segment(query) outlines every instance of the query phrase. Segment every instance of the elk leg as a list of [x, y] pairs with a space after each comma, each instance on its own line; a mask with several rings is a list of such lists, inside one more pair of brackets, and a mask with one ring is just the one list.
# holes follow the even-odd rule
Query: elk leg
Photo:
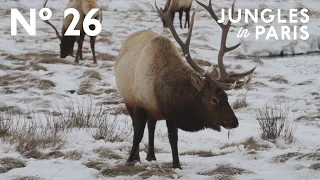
[[179, 14], [180, 28], [182, 29], [182, 22], [183, 10], [181, 10], [180, 9]]
[[148, 131], [149, 135], [148, 150], [146, 160], [150, 161], [155, 160], [156, 160], [154, 149], [154, 134], [156, 126], [157, 121], [153, 120], [150, 120], [149, 118], [148, 123]]
[[135, 107], [134, 109], [133, 116], [133, 126], [134, 130], [133, 143], [131, 150], [130, 155], [127, 161], [129, 163], [133, 163], [138, 161], [141, 162], [140, 160], [139, 153], [139, 145], [143, 137], [145, 127], [147, 120], [147, 114], [144, 109]]
[[[126, 103], [125, 104], [126, 108], [133, 122], [132, 124], [134, 128], [133, 114], [133, 108]], [[138, 160], [140, 159], [139, 154], [139, 144], [137, 150], [133, 159]]]
[[177, 168], [182, 169], [180, 165], [178, 153], [178, 149], [177, 145], [178, 141], [178, 130], [175, 124], [171, 122], [168, 120], [166, 120], [166, 125], [167, 125], [169, 141], [171, 146], [173, 162], [173, 168]]
[[184, 28], [186, 28], [187, 21], [188, 23], [188, 29], [190, 26], [190, 9], [191, 8], [187, 9], [186, 13], [185, 11], [186, 15], [185, 24]]
[[96, 36], [90, 36], [90, 44], [92, 52], [93, 58], [93, 63], [96, 64], [97, 64], [95, 53], [95, 42]]
[[84, 60], [83, 59], [82, 46], [84, 41], [85, 35], [84, 31], [80, 36], [80, 38], [82, 42], [80, 52], [80, 60]]
[[175, 12], [171, 12], [171, 16], [172, 24], [174, 23]]
[[82, 48], [84, 39], [82, 38], [82, 34], [80, 34], [80, 38], [77, 40], [78, 46], [77, 52], [75, 60], [75, 64], [76, 62], [78, 65], [79, 61], [79, 56], [81, 60], [82, 56]]

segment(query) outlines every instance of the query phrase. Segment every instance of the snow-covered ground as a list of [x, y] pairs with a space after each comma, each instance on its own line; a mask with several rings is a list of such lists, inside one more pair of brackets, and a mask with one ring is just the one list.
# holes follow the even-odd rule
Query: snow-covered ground
[[[17, 158], [27, 162], [25, 167], [13, 169], [1, 174], [1, 159], [0, 163], [0, 179], [17, 179], [28, 176], [38, 177], [38, 179], [67, 180], [109, 179], [137, 179], [141, 178], [158, 179], [168, 179], [167, 175], [182, 179], [210, 179], [281, 180], [285, 179], [298, 180], [320, 180], [320, 130], [320, 61], [319, 57], [320, 45], [320, 1], [314, 0], [238, 0], [235, 8], [283, 9], [286, 14], [290, 8], [307, 8], [310, 12], [310, 19], [307, 25], [310, 36], [308, 40], [254, 40], [254, 24], [247, 25], [251, 33], [248, 39], [243, 39], [243, 44], [225, 57], [225, 64], [230, 66], [231, 70], [243, 71], [258, 65], [251, 83], [246, 89], [228, 91], [230, 104], [236, 101], [238, 95], [247, 93], [248, 107], [234, 110], [240, 122], [239, 127], [231, 131], [229, 140], [226, 129], [219, 132], [205, 130], [194, 133], [179, 131], [179, 150], [182, 169], [170, 170], [172, 159], [170, 146], [166, 133], [166, 126], [163, 120], [157, 123], [155, 144], [157, 161], [151, 162], [146, 161], [147, 129], [140, 145], [141, 164], [137, 163], [135, 168], [148, 166], [145, 171], [152, 174], [147, 177], [137, 173], [130, 174], [126, 168], [122, 176], [112, 177], [93, 168], [89, 168], [83, 164], [96, 161], [102, 162], [102, 169], [125, 163], [131, 146], [132, 134], [122, 142], [109, 142], [102, 140], [95, 140], [90, 132], [83, 130], [73, 130], [67, 133], [65, 144], [57, 150], [62, 152], [79, 151], [82, 155], [74, 161], [64, 157], [43, 159], [29, 158], [16, 151], [16, 146], [5, 141], [0, 142], [0, 158], [9, 157]], [[2, 0], [0, 8], [0, 103], [15, 105], [25, 112], [29, 110], [38, 111], [69, 101], [86, 102], [92, 100], [94, 104], [104, 103], [107, 108], [123, 108], [122, 100], [116, 91], [113, 65], [124, 38], [137, 30], [150, 29], [173, 40], [169, 30], [162, 28], [162, 23], [148, 3], [154, 4], [154, 0], [98, 0], [104, 9], [102, 31], [97, 39], [96, 50], [98, 65], [93, 65], [89, 41], [87, 36], [84, 43], [84, 60], [77, 65], [72, 64], [74, 59], [69, 57], [59, 64], [59, 40], [55, 38], [53, 29], [37, 18], [37, 36], [30, 37], [20, 25], [18, 31], [19, 35], [14, 37], [10, 35], [10, 8], [18, 8], [28, 20], [29, 8], [41, 9], [42, 0], [24, 1]], [[298, 123], [294, 143], [287, 144], [279, 140], [275, 144], [261, 139], [259, 125], [254, 115], [256, 110], [264, 107], [267, 102], [277, 105], [282, 102], [290, 106], [289, 121], [304, 116]], [[194, 58], [216, 63], [221, 30], [206, 12], [194, 2], [193, 6], [197, 11], [190, 49]], [[53, 10], [53, 17], [51, 22], [61, 29], [61, 21], [67, 1], [57, 0], [49, 0], [47, 6]], [[232, 26], [227, 45], [235, 44], [241, 40], [236, 38], [236, 34], [244, 22]], [[229, 0], [213, 0], [214, 9], [229, 8], [233, 2]], [[252, 137], [263, 147], [252, 151], [242, 142]], [[97, 149], [105, 148], [113, 152], [119, 158], [100, 157]], [[180, 29], [177, 13], [174, 24], [178, 33], [185, 38], [188, 29]], [[298, 153], [281, 162], [274, 160], [276, 156], [294, 152]], [[244, 168], [245, 172], [235, 168], [218, 173], [216, 168], [222, 166]], [[287, 54], [301, 54], [303, 55], [279, 57], [281, 51]], [[129, 118], [125, 115], [119, 115], [119, 122]], [[164, 0], [158, 0], [157, 4], [161, 7], [165, 4]], [[54, 149], [47, 148], [40, 151], [49, 152]], [[75, 90], [74, 95], [65, 91]], [[259, 23], [267, 28], [270, 24]], [[36, 69], [35, 64], [44, 67]], [[228, 147], [230, 143], [239, 144]], [[280, 27], [275, 21], [274, 26]], [[205, 152], [210, 155], [200, 155]], [[93, 74], [98, 73], [100, 77]]]

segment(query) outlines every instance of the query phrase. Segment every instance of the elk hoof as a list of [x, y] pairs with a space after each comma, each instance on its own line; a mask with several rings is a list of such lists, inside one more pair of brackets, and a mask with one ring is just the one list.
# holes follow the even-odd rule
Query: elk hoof
[[149, 161], [156, 161], [156, 159], [155, 155], [147, 155], [146, 160]]
[[175, 169], [179, 168], [178, 169], [182, 170], [180, 163], [173, 163], [173, 168]]

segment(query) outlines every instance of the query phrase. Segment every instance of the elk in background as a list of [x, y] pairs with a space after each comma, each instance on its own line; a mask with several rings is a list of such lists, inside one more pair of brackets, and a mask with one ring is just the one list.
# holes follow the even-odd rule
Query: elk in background
[[[83, 29], [83, 21], [85, 17], [90, 10], [94, 8], [99, 8], [98, 4], [97, 4], [96, 0], [69, 0], [69, 2], [67, 5], [66, 9], [69, 8], [75, 8], [80, 14], [80, 18], [75, 28], [75, 30], [80, 30], [80, 36], [70, 36], [64, 35], [69, 26], [73, 19], [73, 15], [71, 14], [70, 14], [64, 18], [62, 27], [61, 36], [55, 26], [51, 24], [48, 20], [44, 21], [46, 23], [50, 25], [54, 30], [56, 34], [60, 41], [60, 57], [63, 58], [67, 57], [69, 55], [73, 57], [73, 50], [74, 44], [77, 40], [78, 47], [76, 56], [74, 62], [78, 64], [79, 63], [79, 59], [83, 60], [82, 50], [84, 38], [85, 38], [85, 33]], [[95, 64], [97, 63], [95, 53], [95, 42], [96, 36], [90, 36], [90, 44], [93, 57], [93, 63]], [[101, 9], [96, 13], [94, 14], [93, 18], [94, 18], [100, 21], [101, 24], [102, 20], [102, 13]], [[91, 25], [88, 27], [92, 30], [96, 29], [94, 25]], [[48, 0], [45, 0], [44, 6], [45, 8]]]
[[[167, 0], [165, 5], [164, 9], [160, 8], [160, 10], [164, 13], [168, 12], [168, 11], [170, 4], [172, 4], [172, 8], [170, 9], [170, 13], [172, 22], [174, 21], [175, 13], [178, 12], [179, 12], [180, 27], [182, 30], [182, 20], [183, 12], [187, 13], [186, 14], [185, 18], [185, 23], [184, 28], [186, 28], [186, 24], [188, 23], [188, 29], [190, 26], [190, 12], [193, 0]], [[161, 19], [163, 23], [163, 27], [168, 27], [167, 23], [162, 17]]]
[[[167, 23], [174, 38], [180, 46], [186, 59], [182, 57], [174, 43], [168, 38], [149, 30], [142, 30], [129, 35], [124, 41], [117, 57], [115, 65], [116, 86], [125, 103], [127, 109], [133, 121], [134, 134], [132, 147], [127, 162], [132, 163], [140, 161], [139, 152], [139, 144], [143, 137], [145, 127], [148, 121], [149, 143], [147, 157], [147, 161], [156, 160], [154, 149], [154, 134], [157, 120], [166, 120], [169, 141], [171, 146], [173, 161], [173, 168], [181, 168], [179, 159], [177, 141], [178, 143], [178, 129], [190, 132], [195, 132], [206, 128], [210, 128], [217, 131], [221, 131], [221, 126], [227, 129], [237, 128], [239, 124], [237, 119], [228, 101], [228, 97], [225, 91], [228, 90], [241, 88], [251, 80], [253, 73], [256, 67], [246, 72], [239, 74], [228, 74], [223, 64], [223, 60], [224, 54], [237, 48], [240, 44], [230, 47], [226, 47], [227, 35], [231, 24], [230, 20], [226, 25], [218, 24], [222, 29], [221, 44], [218, 57], [218, 68], [214, 68], [213, 65], [206, 71], [196, 64], [190, 55], [189, 48], [195, 16], [195, 12], [192, 14], [190, 27], [187, 38], [185, 43], [180, 39], [173, 25], [170, 14], [169, 14], [174, 4], [170, 4], [167, 13], [163, 13], [155, 4], [159, 16]], [[196, 1], [210, 13], [213, 19], [217, 22], [217, 17], [212, 9], [210, 1], [208, 6]]]

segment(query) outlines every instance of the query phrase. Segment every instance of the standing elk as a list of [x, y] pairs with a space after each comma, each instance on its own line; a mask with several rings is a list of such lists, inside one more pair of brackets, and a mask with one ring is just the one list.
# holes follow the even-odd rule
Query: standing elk
[[[165, 5], [164, 9], [160, 8], [160, 10], [164, 13], [168, 12], [168, 10], [171, 3], [172, 5], [172, 7], [170, 13], [172, 22], [174, 21], [175, 13], [178, 12], [179, 12], [180, 27], [182, 30], [182, 16], [184, 11], [186, 14], [185, 18], [185, 23], [184, 27], [185, 29], [188, 22], [188, 29], [190, 26], [190, 12], [193, 0], [171, 0], [167, 0]], [[168, 27], [167, 23], [162, 17], [161, 19], [163, 23], [163, 27]], [[172, 1], [172, 3], [170, 2]]]
[[[171, 146], [173, 162], [173, 168], [181, 168], [179, 160], [177, 141], [178, 141], [178, 129], [190, 132], [196, 132], [206, 128], [210, 128], [219, 132], [221, 131], [221, 126], [227, 129], [237, 128], [239, 124], [238, 120], [229, 104], [227, 95], [225, 90], [228, 90], [241, 88], [251, 80], [255, 67], [249, 71], [239, 74], [228, 74], [225, 69], [223, 62], [224, 54], [237, 48], [240, 44], [230, 47], [226, 47], [227, 35], [231, 24], [230, 20], [226, 25], [218, 23], [222, 30], [221, 43], [218, 58], [218, 68], [214, 68], [213, 65], [206, 71], [195, 63], [189, 53], [189, 48], [193, 27], [195, 12], [193, 12], [191, 19], [191, 23], [185, 44], [179, 37], [174, 27], [169, 14], [161, 12], [155, 4], [158, 13], [166, 22], [174, 38], [180, 46], [187, 61], [182, 58], [176, 46], [171, 40], [152, 31], [148, 30], [142, 30], [129, 35], [124, 41], [117, 57], [115, 65], [116, 85], [121, 96], [124, 100], [127, 109], [132, 119], [134, 132], [133, 143], [127, 163], [140, 162], [139, 151], [139, 144], [143, 137], [145, 126], [148, 122], [149, 143], [147, 157], [147, 161], [156, 160], [154, 149], [154, 134], [157, 120], [166, 120], [169, 141]], [[214, 20], [218, 20], [211, 6], [211, 0], [208, 6], [196, 1], [209, 12]], [[170, 4], [169, 11], [172, 7]]]
[[[97, 4], [96, 0], [69, 0], [66, 9], [69, 8], [75, 8], [80, 14], [80, 18], [76, 25], [74, 29], [76, 30], [80, 30], [80, 36], [72, 36], [64, 35], [72, 21], [73, 21], [73, 15], [68, 15], [64, 18], [62, 27], [61, 36], [55, 26], [51, 24], [48, 20], [44, 21], [46, 23], [52, 27], [60, 41], [60, 58], [65, 58], [69, 55], [73, 57], [73, 52], [74, 44], [77, 40], [78, 47], [76, 56], [74, 62], [78, 64], [79, 63], [79, 59], [83, 60], [82, 50], [84, 38], [85, 38], [85, 33], [83, 27], [83, 22], [85, 17], [90, 10], [94, 8], [99, 8], [98, 4]], [[96, 36], [90, 36], [90, 44], [93, 57], [93, 63], [95, 64], [97, 63], [95, 53], [95, 42]], [[101, 9], [93, 15], [93, 18], [98, 20], [102, 23], [102, 13]], [[89, 26], [90, 30], [95, 30], [95, 25], [91, 25]], [[47, 1], [49, 0], [46, 0], [43, 7], [46, 7]]]

